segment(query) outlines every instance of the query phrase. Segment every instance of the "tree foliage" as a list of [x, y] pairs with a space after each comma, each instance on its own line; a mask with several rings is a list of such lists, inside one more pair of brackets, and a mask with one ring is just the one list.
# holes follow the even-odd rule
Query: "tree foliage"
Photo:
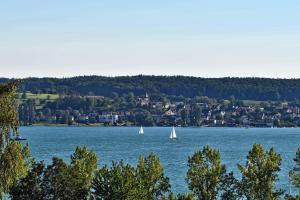
[[222, 178], [226, 171], [225, 166], [221, 164], [220, 154], [219, 151], [213, 149], [208, 146], [205, 146], [202, 151], [198, 151], [192, 156], [188, 158], [188, 166], [189, 168], [187, 174], [187, 179], [189, 188], [199, 199], [204, 200], [211, 200], [216, 199], [219, 191], [219, 188]]
[[99, 200], [108, 200], [112, 199], [127, 200], [132, 200], [138, 195], [137, 191], [138, 183], [135, 176], [135, 169], [131, 166], [129, 164], [125, 165], [121, 160], [119, 163], [113, 162], [111, 167], [103, 166], [102, 168], [97, 171], [93, 184], [93, 195], [94, 199]]
[[8, 193], [16, 181], [27, 174], [28, 166], [27, 158], [29, 157], [29, 150], [28, 146], [27, 146], [23, 148], [19, 142], [17, 142], [13, 141], [8, 144], [0, 155], [0, 200], [3, 194], [4, 193]]
[[[300, 162], [300, 146], [297, 150], [296, 154], [294, 159], [293, 159], [296, 165], [296, 167], [294, 169], [290, 170], [289, 175], [291, 179], [294, 186], [298, 189], [298, 193], [300, 193], [300, 176], [299, 172]], [[299, 198], [300, 200], [300, 197], [298, 197]]]
[[33, 199], [44, 199], [48, 200], [52, 199], [71, 200], [81, 200], [88, 199], [90, 195], [90, 190], [92, 182], [97, 165], [97, 160], [95, 154], [91, 151], [89, 152], [86, 147], [83, 148], [77, 147], [71, 158], [71, 162], [69, 165], [59, 158], [53, 158], [52, 164], [45, 167], [44, 163], [34, 163], [27, 176], [16, 182], [10, 193], [11, 198], [17, 200], [22, 199], [26, 200]]
[[12, 129], [15, 133], [17, 133], [19, 124], [18, 116], [17, 107], [15, 99], [15, 95], [17, 88], [18, 82], [12, 82], [5, 85], [0, 85], [0, 149], [3, 150], [10, 140], [10, 135]]
[[18, 128], [19, 124], [17, 111], [16, 106], [15, 98], [14, 98], [18, 83], [16, 80], [15, 82], [9, 83], [5, 85], [0, 85], [0, 199], [2, 198], [4, 193], [8, 193], [10, 189], [17, 180], [22, 177], [26, 175], [27, 171], [28, 163], [27, 159], [30, 155], [28, 146], [23, 147], [19, 142], [13, 141], [10, 138], [12, 130], [14, 134], [18, 134]]
[[242, 175], [241, 186], [241, 191], [243, 195], [246, 199], [253, 200], [278, 199], [283, 192], [275, 188], [276, 181], [278, 180], [278, 172], [280, 171], [281, 159], [280, 155], [275, 152], [274, 148], [272, 148], [268, 151], [265, 151], [262, 146], [263, 145], [258, 144], [254, 144], [247, 157], [247, 161], [244, 167], [239, 164], [238, 167]]
[[[278, 79], [256, 78], [203, 78], [180, 76], [148, 76], [140, 75], [138, 76], [102, 77], [103, 76], [85, 76], [69, 78], [64, 78], [60, 79], [56, 78], [30, 78], [24, 79], [24, 83], [22, 86], [22, 91], [30, 91], [34, 93], [50, 93], [92, 95], [110, 96], [114, 93], [121, 95], [131, 92], [135, 95], [145, 94], [145, 92], [179, 96], [187, 97], [202, 96], [207, 96], [211, 98], [228, 99], [231, 97], [238, 99], [261, 100], [289, 100], [300, 99], [300, 79]], [[8, 82], [10, 79], [0, 79], [0, 82]]]
[[[198, 151], [188, 159], [188, 168], [187, 178], [190, 189], [192, 193], [174, 195], [171, 191], [171, 187], [158, 158], [152, 154], [146, 157], [140, 157], [136, 167], [126, 164], [122, 161], [118, 162], [113, 162], [111, 166], [104, 166], [96, 170], [96, 165], [97, 161], [93, 152], [89, 152], [86, 147], [82, 148], [77, 147], [74, 153], [69, 164], [58, 158], [53, 158], [52, 164], [45, 166], [43, 162], [37, 163], [33, 162], [27, 175], [17, 181], [13, 181], [13, 187], [10, 188], [10, 196], [12, 200], [24, 200], [35, 199], [50, 200], [54, 199], [69, 200], [73, 199], [118, 200], [155, 200], [159, 199], [166, 200], [208, 200], [222, 199], [226, 200], [247, 199], [251, 200], [274, 199], [280, 199], [282, 191], [276, 189], [275, 184], [278, 179], [278, 174], [281, 160], [280, 155], [275, 152], [273, 148], [268, 151], [264, 150], [261, 145], [255, 144], [249, 153], [245, 166], [237, 165], [241, 172], [241, 180], [236, 179], [232, 173], [226, 174], [225, 166], [221, 164], [220, 155], [218, 151], [213, 149], [208, 146], [204, 147], [202, 151]], [[288, 195], [284, 199], [293, 200], [298, 200], [299, 196], [295, 197]]]
[[169, 192], [170, 189], [169, 178], [165, 177], [163, 168], [161, 165], [159, 158], [153, 154], [148, 155], [150, 156], [144, 157], [140, 157], [139, 160], [136, 171], [137, 176], [139, 183], [139, 187], [141, 187], [141, 190], [146, 192], [143, 195], [145, 199], [156, 199], [164, 194], [164, 193]]
[[234, 176], [233, 172], [231, 172], [229, 173], [224, 175], [222, 178], [220, 186], [220, 198], [224, 200], [233, 200], [240, 199], [241, 195], [240, 188], [240, 183]]
[[166, 177], [164, 175], [163, 169], [158, 158], [155, 155], [151, 154], [146, 157], [140, 157], [137, 167], [135, 168], [128, 164], [126, 166], [122, 161], [118, 163], [113, 162], [111, 167], [104, 166], [97, 171], [93, 184], [93, 195], [94, 199], [101, 200], [108, 200], [112, 199], [125, 200], [133, 200], [137, 199], [144, 200], [158, 199], [163, 197], [164, 194], [170, 191], [169, 179]]

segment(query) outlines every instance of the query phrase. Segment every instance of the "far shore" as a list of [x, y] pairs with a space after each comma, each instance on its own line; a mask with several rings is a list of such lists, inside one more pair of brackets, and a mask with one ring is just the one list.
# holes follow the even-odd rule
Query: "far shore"
[[[121, 124], [115, 125], [105, 125], [102, 123], [89, 123], [91, 124], [78, 123], [70, 125], [66, 124], [54, 123], [35, 123], [37, 124], [27, 125], [21, 125], [21, 127], [34, 127], [39, 126], [58, 127], [140, 127], [140, 125], [119, 125]], [[248, 129], [253, 128], [260, 129], [264, 129], [283, 128], [300, 128], [300, 127], [264, 127], [246, 126], [176, 126], [175, 124], [175, 127], [184, 128], [241, 128]], [[156, 126], [144, 126], [143, 124], [143, 127], [172, 127], [172, 125], [160, 126], [154, 125]]]

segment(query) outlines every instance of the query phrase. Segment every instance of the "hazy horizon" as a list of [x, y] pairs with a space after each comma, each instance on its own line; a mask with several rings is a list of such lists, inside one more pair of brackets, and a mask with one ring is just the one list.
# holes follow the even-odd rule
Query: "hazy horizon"
[[277, 0], [268, 0], [264, 1], [254, 0], [250, 2], [231, 0], [226, 1], [216, 0], [212, 1], [194, 0], [181, 1], [177, 0], [168, 0], [164, 1], [154, 0], [150, 2], [133, 0], [123, 1], [119, 0], [103, 1], [82, 1], [60, 0], [45, 1], [27, 0], [29, 1], [13, 0], [2, 3], [0, 9], [0, 77], [68, 77], [92, 74], [106, 76], [118, 76], [144, 74], [149, 75], [179, 75], [201, 77], [255, 77], [278, 78], [300, 78], [300, 11], [300, 2], [295, 0], [285, 2]]
[[232, 78], [252, 78], [271, 79], [290, 79], [288, 80], [295, 79], [300, 79], [300, 78], [287, 78], [273, 77], [269, 77], [249, 76], [250, 77], [244, 76], [246, 77], [240, 76], [241, 77], [235, 76], [229, 76], [211, 77], [196, 76], [188, 75], [163, 75], [155, 74], [157, 75], [152, 74], [146, 75], [148, 74], [135, 74], [131, 75], [110, 75], [112, 76], [106, 75], [84, 75], [66, 76], [43, 76], [37, 77], [39, 76], [18, 77], [10, 77], [0, 76], [0, 78], [15, 79], [19, 79], [38, 78], [50, 78], [61, 79], [66, 78], [85, 77], [91, 77], [95, 76], [102, 77], [107, 77], [111, 78], [118, 77], [125, 77], [144, 76], [149, 76], [164, 77], [164, 76], [168, 77], [172, 77], [176, 76], [181, 77], [191, 77], [196, 78], [213, 79]]

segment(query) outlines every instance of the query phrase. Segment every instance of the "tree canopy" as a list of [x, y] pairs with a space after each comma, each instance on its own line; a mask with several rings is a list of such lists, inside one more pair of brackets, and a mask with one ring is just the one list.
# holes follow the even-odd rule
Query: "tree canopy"
[[[224, 99], [229, 99], [234, 96], [237, 99], [260, 100], [289, 100], [300, 99], [300, 79], [278, 79], [256, 78], [203, 78], [180, 76], [148, 76], [140, 75], [138, 76], [126, 76], [114, 77], [92, 76], [85, 76], [69, 78], [31, 78], [23, 79], [23, 83], [20, 89], [22, 91], [29, 91], [35, 93], [77, 94], [89, 96], [95, 95], [106, 96], [112, 96], [112, 94], [127, 94], [131, 92], [135, 95], [141, 95], [147, 92], [153, 94], [161, 94], [188, 97], [203, 96], [207, 96], [211, 98]], [[9, 79], [1, 78], [0, 83], [11, 81]]]
[[18, 82], [19, 81], [15, 81], [8, 84], [2, 85], [0, 85], [0, 147], [3, 151], [3, 149], [8, 143], [10, 139], [10, 134], [12, 129], [16, 134], [18, 129], [19, 123], [17, 108], [15, 98]]
[[18, 142], [11, 140], [10, 135], [12, 130], [16, 135], [17, 133], [19, 124], [16, 104], [15, 99], [15, 93], [17, 89], [18, 82], [17, 81], [4, 85], [0, 85], [0, 199], [2, 198], [4, 193], [8, 193], [17, 180], [22, 177], [26, 175], [28, 170], [28, 163], [27, 159], [29, 156], [29, 149], [27, 145], [23, 146]]

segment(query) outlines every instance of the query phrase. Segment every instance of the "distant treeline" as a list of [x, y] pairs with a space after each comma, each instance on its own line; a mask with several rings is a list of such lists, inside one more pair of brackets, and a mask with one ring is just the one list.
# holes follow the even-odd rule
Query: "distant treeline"
[[[274, 101], [279, 100], [290, 100], [300, 99], [300, 79], [278, 79], [256, 78], [203, 78], [180, 76], [150, 76], [141, 75], [137, 76], [126, 76], [114, 77], [92, 76], [85, 76], [69, 78], [27, 78], [23, 80], [21, 91], [29, 91], [35, 93], [48, 93], [71, 94], [87, 95], [110, 96], [114, 93], [121, 94], [127, 94], [131, 92], [135, 95], [141, 95], [146, 93], [153, 94], [161, 94], [188, 97], [203, 96], [220, 99], [228, 99], [233, 97], [237, 99], [258, 100], [270, 100]], [[10, 81], [9, 79], [3, 78], [0, 81], [2, 83]]]

